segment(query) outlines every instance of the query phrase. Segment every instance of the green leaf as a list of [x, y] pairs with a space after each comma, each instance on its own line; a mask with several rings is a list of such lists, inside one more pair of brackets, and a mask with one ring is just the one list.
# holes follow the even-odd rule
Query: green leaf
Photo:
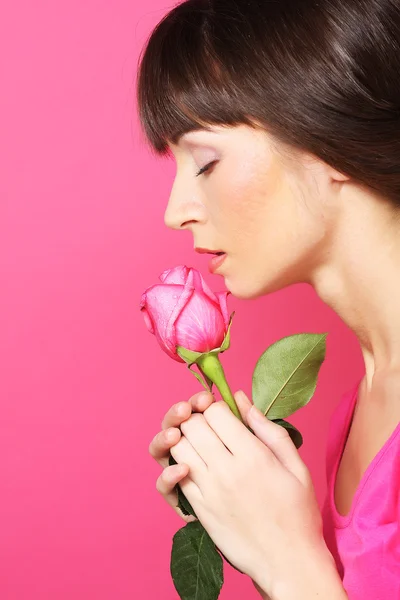
[[[191, 505], [182, 491], [178, 483], [176, 487], [178, 498], [178, 505], [177, 505], [182, 512], [185, 516], [191, 515], [197, 518], [197, 517]], [[169, 457], [169, 465], [171, 466], [177, 464], [177, 463], [171, 454]]]
[[177, 354], [187, 363], [190, 365], [196, 363], [198, 357], [202, 355], [202, 353], [197, 352], [189, 350], [181, 346], [177, 346], [176, 349]]
[[174, 584], [181, 600], [217, 600], [223, 584], [223, 561], [212, 540], [199, 521], [195, 521], [187, 524], [174, 535], [171, 557], [171, 573]]
[[291, 438], [297, 449], [300, 448], [303, 443], [303, 439], [302, 435], [298, 429], [295, 426], [288, 422], [281, 419], [274, 419], [273, 422], [285, 428], [288, 432]]
[[312, 334], [304, 333], [285, 337], [270, 346], [262, 355], [256, 365], [253, 375], [252, 395], [254, 404], [270, 419], [283, 419], [307, 404], [315, 392], [319, 370], [325, 358], [326, 346], [325, 342], [327, 334]]
[[188, 365], [189, 370], [192, 372], [204, 388], [209, 392], [211, 392], [213, 383], [203, 372], [202, 374], [198, 373]]

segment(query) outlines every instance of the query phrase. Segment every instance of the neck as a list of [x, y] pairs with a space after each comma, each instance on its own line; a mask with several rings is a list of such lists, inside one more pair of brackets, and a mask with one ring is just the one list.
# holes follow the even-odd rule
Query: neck
[[400, 383], [400, 223], [399, 210], [395, 210], [392, 205], [364, 191], [361, 193], [353, 188], [340, 198], [340, 204], [334, 228], [325, 253], [326, 260], [315, 269], [311, 283], [321, 299], [334, 310], [358, 338], [364, 359], [366, 372], [366, 390], [371, 391], [374, 378], [376, 382], [387, 375], [396, 376]]

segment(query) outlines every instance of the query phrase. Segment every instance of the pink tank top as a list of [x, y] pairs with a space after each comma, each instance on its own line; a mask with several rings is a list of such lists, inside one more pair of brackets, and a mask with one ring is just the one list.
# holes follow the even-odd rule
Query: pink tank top
[[358, 486], [349, 513], [344, 517], [337, 511], [334, 501], [334, 483], [356, 403], [361, 378], [352, 389], [344, 394], [334, 412], [330, 422], [327, 446], [326, 471], [328, 488], [324, 505], [322, 511], [325, 541], [334, 558], [349, 600], [400, 600], [400, 423], [369, 465]]

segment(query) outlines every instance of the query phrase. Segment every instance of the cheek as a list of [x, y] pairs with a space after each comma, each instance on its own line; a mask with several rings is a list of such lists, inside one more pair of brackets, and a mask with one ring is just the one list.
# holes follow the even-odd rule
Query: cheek
[[256, 148], [245, 148], [246, 159], [242, 160], [243, 149], [240, 153], [235, 153], [230, 159], [222, 162], [218, 174], [212, 182], [212, 199], [210, 210], [216, 225], [229, 236], [253, 231], [261, 213], [265, 210], [268, 196], [275, 193], [275, 188], [279, 179], [276, 166], [267, 162], [271, 162], [270, 156]]
[[290, 209], [290, 189], [289, 191], [281, 167], [274, 161], [268, 167], [257, 165], [251, 169], [244, 169], [235, 176], [234, 183], [231, 189], [230, 203], [231, 219], [237, 239], [251, 242], [252, 247], [261, 240], [264, 244], [284, 229], [284, 226], [291, 214]]

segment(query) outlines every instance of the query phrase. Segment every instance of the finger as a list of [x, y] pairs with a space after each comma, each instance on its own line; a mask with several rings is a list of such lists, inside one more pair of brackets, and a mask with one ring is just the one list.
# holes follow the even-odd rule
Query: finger
[[192, 411], [191, 406], [188, 402], [180, 402], [175, 404], [168, 410], [163, 419], [161, 425], [161, 429], [167, 429], [171, 427], [179, 427], [182, 422], [186, 419], [190, 417]]
[[149, 454], [160, 464], [164, 467], [168, 466], [168, 461], [171, 447], [178, 443], [181, 437], [181, 431], [177, 428], [172, 427], [168, 429], [160, 432], [154, 437], [149, 446]]
[[235, 400], [240, 413], [243, 420], [246, 425], [248, 425], [247, 414], [251, 407], [252, 403], [243, 390], [238, 390], [234, 395]]
[[182, 436], [178, 443], [171, 448], [171, 454], [177, 463], [183, 463], [189, 466], [189, 475], [191, 480], [198, 486], [200, 486], [205, 474], [207, 470], [207, 466], [203, 460], [193, 447], [186, 437]]
[[190, 443], [205, 463], [207, 466], [216, 461], [222, 461], [226, 456], [231, 456], [231, 454], [216, 433], [210, 426], [205, 418], [203, 414], [193, 414], [190, 419], [181, 424], [181, 430], [185, 437]]
[[153, 439], [149, 447], [149, 452], [161, 466], [167, 467], [171, 447], [178, 442], [181, 436], [179, 426], [192, 415], [192, 410], [202, 412], [215, 400], [212, 394], [208, 392], [199, 392], [191, 397], [188, 402], [181, 402], [172, 406], [166, 414], [163, 420], [162, 425], [163, 431], [157, 434]]
[[273, 452], [277, 459], [301, 481], [305, 483], [308, 479], [308, 470], [291, 438], [286, 429], [268, 419], [260, 410], [253, 405], [247, 416], [250, 426], [259, 440], [261, 441]]
[[204, 416], [210, 426], [226, 447], [234, 454], [243, 456], [252, 452], [257, 445], [255, 436], [248, 430], [244, 423], [239, 420], [232, 412], [224, 401], [214, 402], [204, 413]]
[[190, 474], [180, 482], [180, 486], [182, 491], [194, 510], [196, 514], [198, 514], [198, 510], [201, 505], [200, 503], [203, 498], [202, 492], [198, 486], [192, 480]]
[[211, 393], [206, 391], [202, 391], [192, 396], [189, 400], [190, 404], [191, 402], [193, 412], [204, 412], [215, 400], [215, 396]]
[[192, 412], [202, 412], [207, 409], [210, 404], [216, 400], [211, 393], [204, 391], [195, 394], [187, 401], [183, 401], [175, 404], [169, 409], [164, 418], [161, 425], [162, 429], [166, 429], [170, 427], [179, 427], [182, 422], [189, 418]]
[[159, 477], [156, 482], [156, 489], [164, 498], [167, 502], [184, 520], [189, 522], [197, 519], [191, 515], [186, 515], [178, 508], [178, 497], [176, 489], [176, 485], [187, 476], [189, 469], [188, 465], [182, 464], [177, 465], [173, 465], [165, 468]]

